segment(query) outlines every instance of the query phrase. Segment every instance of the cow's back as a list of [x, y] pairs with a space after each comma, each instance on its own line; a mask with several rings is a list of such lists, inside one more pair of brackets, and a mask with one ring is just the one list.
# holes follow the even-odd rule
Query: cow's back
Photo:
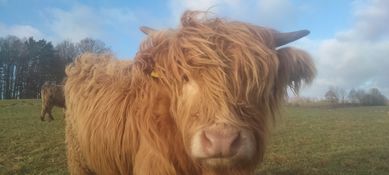
[[[130, 133], [130, 128], [126, 127], [126, 112], [130, 97], [126, 95], [127, 88], [126, 87], [127, 81], [124, 77], [130, 65], [130, 62], [119, 61], [110, 59], [109, 56], [85, 55], [82, 56], [66, 69], [67, 79], [65, 86], [65, 93], [67, 110], [66, 111], [66, 135], [68, 149], [73, 149], [73, 153], [68, 153], [68, 159], [72, 159], [69, 154], [78, 155], [77, 159], [87, 171], [98, 172], [101, 174], [131, 174], [132, 169], [131, 160], [132, 154], [131, 143], [124, 143], [123, 137], [133, 137], [124, 135]], [[71, 173], [73, 171], [72, 162], [68, 162]]]

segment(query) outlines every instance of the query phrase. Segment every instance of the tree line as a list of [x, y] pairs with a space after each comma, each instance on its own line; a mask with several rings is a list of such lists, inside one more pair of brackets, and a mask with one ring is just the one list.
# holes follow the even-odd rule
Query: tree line
[[55, 82], [59, 85], [64, 80], [65, 72], [64, 72], [66, 65], [73, 61], [78, 55], [86, 52], [101, 53], [112, 52], [102, 41], [90, 38], [83, 39], [76, 43], [66, 40], [54, 45], [50, 42], [44, 39], [36, 40], [32, 37], [28, 38], [19, 38], [15, 36], [8, 36], [6, 37], [0, 37], [0, 99], [12, 99], [35, 98], [39, 98], [40, 92], [40, 87], [47, 81]]
[[367, 91], [366, 91], [362, 89], [351, 89], [348, 94], [347, 91], [341, 88], [337, 87], [330, 87], [328, 91], [325, 94], [325, 99], [331, 103], [336, 104], [342, 103], [343, 104], [347, 103], [352, 104], [357, 104], [367, 106], [378, 106], [385, 105], [388, 103], [388, 99], [382, 94], [378, 88], [372, 88]]

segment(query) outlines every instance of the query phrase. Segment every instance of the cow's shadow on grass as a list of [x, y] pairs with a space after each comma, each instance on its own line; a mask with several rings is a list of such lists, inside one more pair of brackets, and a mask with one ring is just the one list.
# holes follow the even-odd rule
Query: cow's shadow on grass
[[373, 174], [389, 174], [389, 149], [378, 145], [376, 148], [360, 149], [353, 151], [330, 154], [323, 154], [321, 157], [315, 156], [304, 155], [296, 159], [291, 158], [274, 154], [267, 157], [266, 162], [258, 170], [255, 174], [262, 175], [329, 175], [340, 174], [344, 175]]

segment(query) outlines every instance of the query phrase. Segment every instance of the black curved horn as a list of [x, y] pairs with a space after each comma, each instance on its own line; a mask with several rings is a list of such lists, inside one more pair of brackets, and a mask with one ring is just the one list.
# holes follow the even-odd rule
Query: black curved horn
[[309, 34], [311, 32], [308, 30], [300, 30], [298, 31], [282, 33], [280, 31], [279, 33], [275, 33], [274, 38], [275, 46], [278, 47], [289, 43], [297, 40]]

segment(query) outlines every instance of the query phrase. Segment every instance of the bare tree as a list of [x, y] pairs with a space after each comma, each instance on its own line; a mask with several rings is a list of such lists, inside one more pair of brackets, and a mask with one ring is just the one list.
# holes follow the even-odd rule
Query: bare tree
[[355, 89], [351, 89], [348, 95], [348, 99], [349, 99], [351, 103], [359, 103], [359, 100], [357, 96], [357, 91]]
[[330, 88], [325, 94], [325, 99], [331, 103], [335, 104], [338, 103], [339, 99], [334, 89], [332, 88]]
[[80, 54], [88, 52], [93, 53], [101, 54], [102, 53], [108, 53], [112, 51], [107, 47], [106, 47], [105, 43], [99, 40], [97, 40], [90, 38], [86, 38], [82, 40], [76, 45], [76, 46], [78, 50], [79, 55]]
[[366, 92], [362, 89], [360, 89], [356, 91], [356, 98], [358, 102], [358, 103], [362, 103], [363, 100], [366, 94]]
[[73, 61], [74, 59], [79, 53], [74, 43], [71, 42], [67, 40], [65, 40], [58, 44], [57, 44], [55, 48], [58, 52], [58, 56], [62, 59], [67, 63], [69, 63]]
[[[329, 94], [326, 94], [331, 96], [331, 100], [329, 100], [333, 102], [336, 103], [345, 103], [346, 101], [346, 97], [347, 93], [345, 89], [338, 87], [334, 86], [330, 86], [332, 87], [329, 87]], [[330, 99], [326, 99], [328, 100]]]
[[341, 88], [337, 88], [337, 91], [336, 91], [338, 95], [339, 99], [341, 103], [345, 103], [346, 101], [346, 95], [347, 93], [345, 89]]

